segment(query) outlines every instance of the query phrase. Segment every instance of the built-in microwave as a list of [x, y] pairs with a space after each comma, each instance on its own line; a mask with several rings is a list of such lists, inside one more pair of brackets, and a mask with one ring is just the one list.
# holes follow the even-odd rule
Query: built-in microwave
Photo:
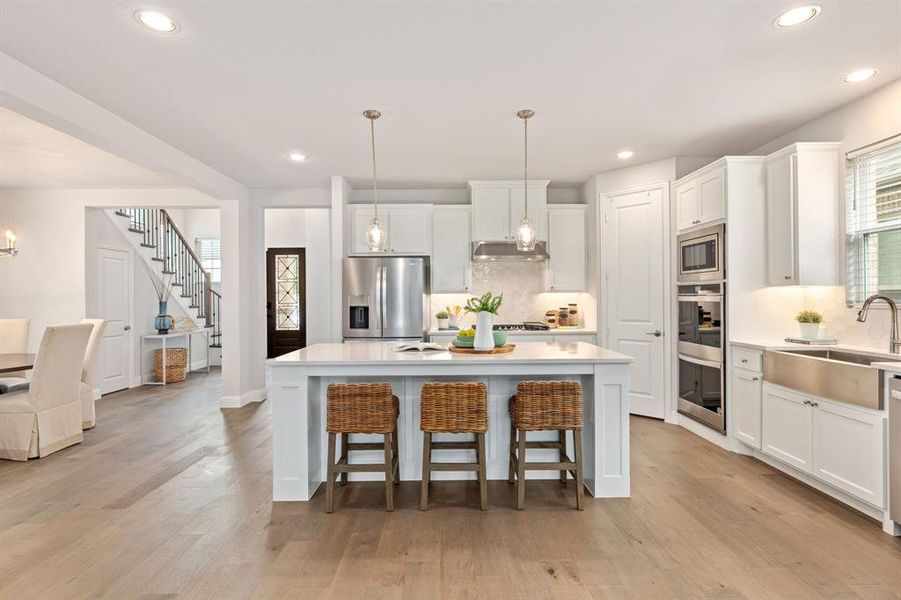
[[677, 237], [678, 263], [679, 268], [678, 283], [688, 283], [718, 281], [722, 281], [726, 279], [724, 259], [725, 225], [721, 224], [681, 234]]

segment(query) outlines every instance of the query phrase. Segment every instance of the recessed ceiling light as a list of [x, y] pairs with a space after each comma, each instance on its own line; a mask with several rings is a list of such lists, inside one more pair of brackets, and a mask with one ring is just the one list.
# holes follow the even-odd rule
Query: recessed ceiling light
[[861, 82], [874, 76], [879, 72], [875, 69], [869, 68], [856, 70], [844, 76], [842, 81], [852, 83]]
[[796, 26], [811, 20], [821, 12], [821, 7], [817, 5], [806, 5], [786, 11], [775, 20], [774, 25], [780, 28], [786, 28]]
[[135, 18], [143, 25], [157, 32], [166, 33], [172, 33], [178, 29], [178, 25], [175, 20], [160, 12], [152, 10], [142, 9], [135, 12]]
[[619, 152], [618, 152], [616, 156], [620, 159], [625, 160], [632, 158], [634, 154], [634, 152], [630, 150], [623, 150]]
[[295, 162], [303, 162], [307, 159], [306, 155], [298, 151], [291, 151], [288, 155], [289, 159]]

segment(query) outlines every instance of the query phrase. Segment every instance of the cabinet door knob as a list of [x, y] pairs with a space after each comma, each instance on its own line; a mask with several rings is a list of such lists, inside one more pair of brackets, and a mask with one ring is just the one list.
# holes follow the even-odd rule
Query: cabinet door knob
[[785, 275], [784, 278], [786, 280], [790, 280], [793, 278], [789, 275]]
[[760, 377], [754, 376], [750, 379], [753, 381], [758, 381]]
[[746, 364], [748, 363], [748, 360], [746, 359], [741, 359], [741, 363]]

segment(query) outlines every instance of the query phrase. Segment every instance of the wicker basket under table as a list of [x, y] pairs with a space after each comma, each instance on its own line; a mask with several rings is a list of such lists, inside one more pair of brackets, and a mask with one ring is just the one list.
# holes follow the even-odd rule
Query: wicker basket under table
[[171, 383], [177, 383], [185, 380], [187, 368], [188, 350], [185, 348], [166, 348], [166, 368], [165, 379], [163, 372], [163, 349], [158, 349], [154, 351], [155, 372], [156, 380], [160, 382]]

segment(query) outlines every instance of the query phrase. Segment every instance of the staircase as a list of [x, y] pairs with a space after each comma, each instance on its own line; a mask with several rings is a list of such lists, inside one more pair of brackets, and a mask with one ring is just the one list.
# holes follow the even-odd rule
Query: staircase
[[148, 250], [150, 260], [160, 265], [163, 274], [172, 276], [173, 293], [189, 311], [195, 311], [197, 318], [203, 321], [204, 326], [212, 328], [210, 336], [210, 348], [221, 348], [221, 304], [222, 296], [212, 288], [210, 274], [202, 267], [201, 262], [190, 245], [165, 209], [143, 208], [116, 209], [113, 213], [117, 217], [128, 219], [127, 232], [141, 236], [140, 246]]

